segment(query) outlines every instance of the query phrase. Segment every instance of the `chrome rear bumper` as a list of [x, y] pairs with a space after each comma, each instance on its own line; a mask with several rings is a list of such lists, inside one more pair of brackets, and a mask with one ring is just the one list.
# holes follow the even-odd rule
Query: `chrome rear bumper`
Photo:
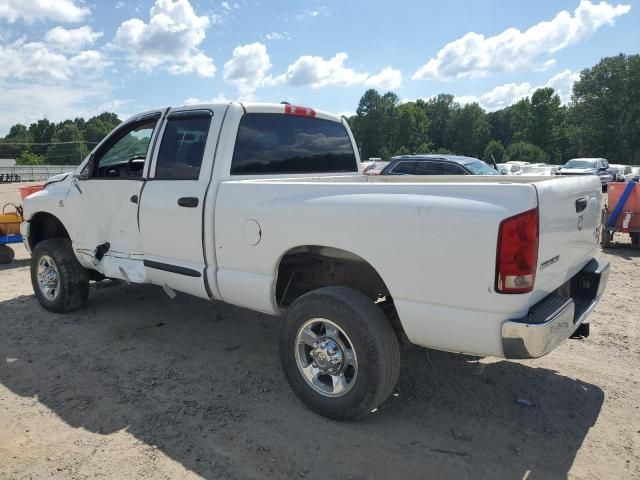
[[504, 357], [514, 359], [538, 358], [548, 353], [573, 334], [596, 306], [606, 287], [609, 273], [609, 263], [601, 260], [594, 259], [570, 280], [568, 288], [570, 297], [559, 293], [552, 293], [532, 307], [526, 317], [519, 319], [507, 321], [502, 325], [502, 338]]

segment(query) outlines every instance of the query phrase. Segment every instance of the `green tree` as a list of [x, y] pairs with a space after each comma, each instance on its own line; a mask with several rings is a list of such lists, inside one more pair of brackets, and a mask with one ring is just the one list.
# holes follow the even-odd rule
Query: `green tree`
[[481, 157], [489, 140], [490, 128], [486, 114], [478, 103], [469, 103], [463, 107], [452, 111], [446, 134], [446, 147], [459, 154], [477, 157]]
[[508, 146], [505, 153], [506, 161], [523, 161], [533, 163], [539, 163], [546, 162], [548, 158], [547, 154], [542, 149], [535, 145], [525, 142], [515, 142]]
[[97, 144], [120, 123], [121, 123], [116, 114], [106, 112], [93, 117], [86, 122], [81, 130], [85, 141], [89, 142], [91, 144]]
[[364, 160], [371, 157], [382, 157], [383, 147], [387, 153], [394, 150], [394, 139], [398, 132], [396, 120], [399, 101], [398, 95], [388, 92], [381, 96], [376, 90], [370, 89], [365, 92], [359, 103], [356, 113], [351, 124], [361, 155]]
[[424, 105], [427, 117], [429, 119], [428, 134], [429, 139], [433, 142], [433, 146], [437, 149], [444, 148], [447, 143], [447, 134], [452, 112], [460, 108], [459, 104], [455, 102], [453, 95], [447, 94], [440, 94], [427, 100]]
[[505, 149], [502, 143], [498, 140], [491, 140], [487, 145], [484, 152], [483, 158], [487, 164], [492, 164], [492, 159], [495, 159], [496, 163], [502, 163], [505, 155]]
[[40, 143], [49, 143], [55, 132], [55, 124], [46, 119], [42, 119], [33, 123], [29, 126], [28, 131], [31, 136], [33, 142]]
[[22, 150], [20, 154], [16, 159], [16, 165], [40, 165], [44, 164], [44, 159], [42, 156], [32, 153], [27, 150]]
[[396, 149], [403, 147], [407, 149], [409, 153], [414, 153], [418, 151], [418, 147], [429, 143], [428, 132], [428, 128], [429, 122], [424, 108], [420, 108], [416, 102], [408, 102], [398, 106], [397, 110], [396, 133], [393, 140], [393, 144]]
[[536, 145], [545, 151], [552, 161], [559, 164], [561, 157], [560, 144], [563, 133], [563, 121], [564, 111], [559, 97], [552, 88], [542, 88], [536, 90], [531, 97], [531, 109], [530, 124], [527, 137], [527, 141]]
[[574, 118], [580, 129], [580, 137], [584, 143], [582, 147], [587, 156], [606, 157], [612, 163], [625, 163], [640, 164], [640, 55], [627, 55], [621, 54], [614, 57], [603, 58], [598, 64], [581, 72], [580, 78], [573, 86], [573, 99]]
[[507, 107], [493, 112], [489, 112], [487, 115], [491, 130], [490, 137], [498, 141], [503, 145], [507, 145], [512, 143], [513, 132], [511, 126], [511, 107]]
[[82, 134], [77, 125], [72, 121], [65, 121], [58, 126], [52, 139], [52, 143], [47, 150], [47, 164], [79, 164], [88, 153]]

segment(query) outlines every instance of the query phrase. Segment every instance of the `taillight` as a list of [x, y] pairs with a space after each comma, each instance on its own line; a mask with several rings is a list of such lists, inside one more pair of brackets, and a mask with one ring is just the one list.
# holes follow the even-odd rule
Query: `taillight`
[[287, 104], [285, 107], [285, 114], [287, 114], [308, 117], [316, 117], [316, 112], [312, 108], [306, 107]]
[[538, 209], [536, 208], [506, 219], [501, 222], [498, 237], [496, 273], [496, 291], [502, 293], [526, 293], [533, 290], [537, 266], [539, 232], [538, 231]]

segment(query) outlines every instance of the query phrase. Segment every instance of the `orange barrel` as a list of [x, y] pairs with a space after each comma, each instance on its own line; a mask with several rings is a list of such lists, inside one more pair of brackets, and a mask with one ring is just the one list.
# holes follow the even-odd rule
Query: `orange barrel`
[[43, 189], [44, 185], [30, 185], [32, 186], [19, 187], [21, 198], [24, 199], [28, 196]]

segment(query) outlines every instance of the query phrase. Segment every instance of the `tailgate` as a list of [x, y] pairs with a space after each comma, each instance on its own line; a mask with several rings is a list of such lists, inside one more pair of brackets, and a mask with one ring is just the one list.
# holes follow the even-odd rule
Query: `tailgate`
[[557, 178], [535, 184], [538, 193], [539, 211], [539, 236], [538, 268], [535, 285], [534, 301], [544, 297], [570, 279], [594, 257], [599, 236], [602, 206], [602, 197], [600, 180], [596, 175]]

